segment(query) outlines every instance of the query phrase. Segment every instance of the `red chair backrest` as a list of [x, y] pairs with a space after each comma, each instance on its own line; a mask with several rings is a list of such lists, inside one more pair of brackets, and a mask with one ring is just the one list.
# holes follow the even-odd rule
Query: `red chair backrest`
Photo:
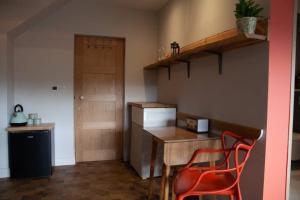
[[[233, 188], [239, 183], [241, 175], [246, 163], [250, 156], [250, 153], [254, 146], [257, 140], [247, 138], [229, 131], [224, 131], [221, 137], [223, 150], [206, 149], [199, 149], [195, 151], [193, 156], [189, 163], [181, 171], [181, 177], [184, 177], [185, 171], [187, 178], [181, 179], [182, 183], [174, 185], [176, 195], [179, 194], [181, 189], [177, 189], [184, 185], [189, 184], [192, 182], [191, 186], [185, 194], [197, 194], [197, 188], [200, 184], [202, 180], [214, 179], [214, 177], [210, 175], [220, 175], [221, 178], [232, 177], [224, 181], [229, 181], [223, 185], [225, 188], [219, 188], [215, 190], [211, 191], [206, 191], [206, 194], [215, 194], [215, 193], [227, 191]], [[198, 154], [209, 152], [224, 152], [224, 161], [220, 164], [210, 168], [197, 167], [193, 167], [193, 162]], [[195, 176], [191, 174], [199, 175], [199, 170], [201, 170], [201, 175], [197, 178], [190, 178]], [[176, 184], [176, 178], [175, 181]]]
[[[224, 152], [226, 169], [232, 169], [229, 171], [235, 171], [236, 173], [236, 177], [238, 183], [239, 180], [242, 172], [244, 168], [245, 164], [248, 159], [250, 155], [250, 153], [254, 146], [256, 142], [256, 140], [243, 137], [232, 132], [228, 131], [224, 131], [222, 134], [222, 145], [223, 149], [230, 149], [232, 149], [227, 152]], [[228, 148], [228, 143], [232, 143], [231, 144]], [[233, 168], [230, 164], [234, 164]], [[232, 157], [234, 152], [234, 158]]]

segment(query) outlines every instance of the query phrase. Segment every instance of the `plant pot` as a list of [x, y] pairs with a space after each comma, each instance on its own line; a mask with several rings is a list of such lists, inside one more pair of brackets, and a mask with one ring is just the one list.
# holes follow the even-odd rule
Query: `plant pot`
[[257, 18], [255, 17], [245, 17], [237, 19], [237, 26], [238, 30], [244, 33], [248, 33], [251, 34], [255, 33], [256, 26], [257, 22]]

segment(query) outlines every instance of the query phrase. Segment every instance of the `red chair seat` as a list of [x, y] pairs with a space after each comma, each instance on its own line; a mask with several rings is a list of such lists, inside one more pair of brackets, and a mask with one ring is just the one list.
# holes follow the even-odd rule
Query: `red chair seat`
[[[225, 130], [222, 134], [222, 149], [199, 149], [195, 151], [191, 159], [188, 163], [177, 175], [173, 183], [174, 192], [177, 196], [177, 200], [182, 200], [186, 197], [190, 196], [213, 195], [223, 195], [230, 196], [231, 200], [237, 199], [238, 200], [242, 200], [242, 194], [241, 194], [239, 181], [246, 162], [247, 161], [254, 146], [257, 140], [253, 138], [247, 138]], [[201, 167], [193, 166], [198, 155], [204, 153], [224, 153], [224, 161], [219, 165], [211, 167]], [[227, 146], [225, 141], [226, 137], [231, 138], [231, 145]], [[234, 158], [234, 163], [230, 163]]]
[[[198, 192], [211, 192], [225, 189], [233, 185], [236, 180], [234, 176], [230, 173], [221, 173], [219, 174], [209, 174], [205, 175], [201, 181], [197, 186], [195, 190]], [[176, 195], [182, 194], [188, 192], [194, 185], [200, 176], [202, 172], [197, 170], [193, 170], [185, 169], [180, 172], [176, 177], [174, 184], [174, 191]], [[232, 191], [228, 191], [225, 193], [230, 194], [231, 192]]]

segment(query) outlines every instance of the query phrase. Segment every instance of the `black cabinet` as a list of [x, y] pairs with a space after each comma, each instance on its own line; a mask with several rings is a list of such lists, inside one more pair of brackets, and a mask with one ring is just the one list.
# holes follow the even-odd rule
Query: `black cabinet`
[[41, 131], [36, 131], [13, 133], [9, 133], [9, 159], [11, 178], [23, 178], [40, 177], [44, 177], [51, 176], [52, 172], [52, 139], [52, 135], [50, 130], [45, 130]]

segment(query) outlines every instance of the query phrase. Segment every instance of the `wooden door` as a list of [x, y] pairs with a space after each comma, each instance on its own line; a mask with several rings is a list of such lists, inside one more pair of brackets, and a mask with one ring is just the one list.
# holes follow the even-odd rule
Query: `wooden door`
[[113, 38], [92, 36], [83, 36], [75, 35], [75, 114], [76, 148], [76, 162], [110, 160], [120, 159], [122, 154], [123, 108], [124, 74], [124, 48], [125, 44], [124, 39]]

